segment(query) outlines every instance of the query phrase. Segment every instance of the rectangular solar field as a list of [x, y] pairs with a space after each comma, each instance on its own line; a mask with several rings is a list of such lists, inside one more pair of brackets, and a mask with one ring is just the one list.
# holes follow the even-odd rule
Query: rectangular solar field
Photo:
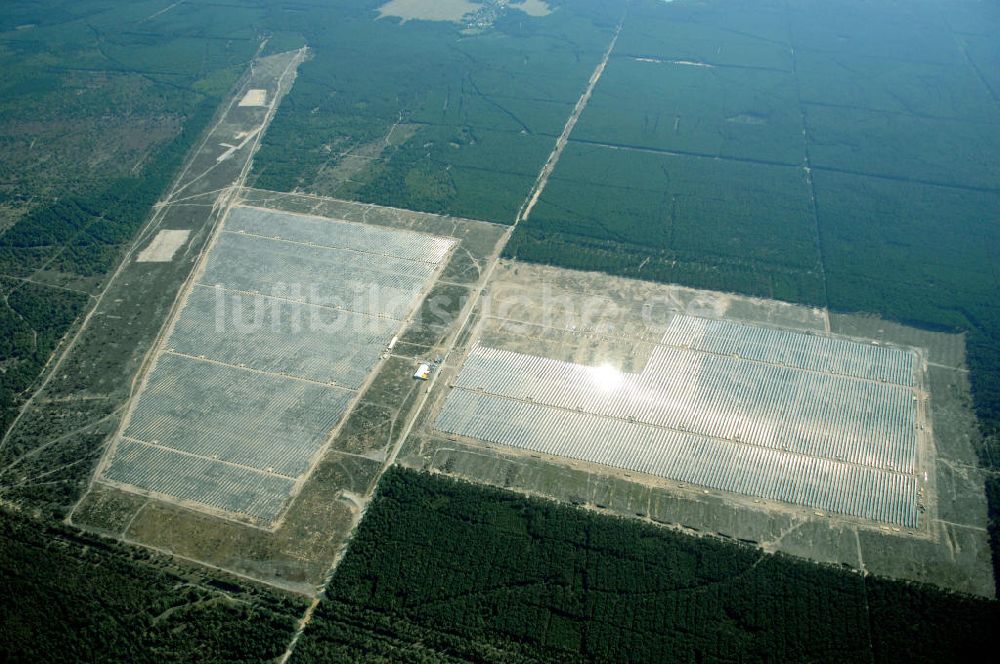
[[684, 482], [907, 527], [917, 526], [916, 354], [911, 350], [747, 324], [679, 315], [673, 317], [642, 371], [631, 374], [476, 345], [470, 353], [437, 420], [437, 429], [494, 443], [626, 469]]
[[114, 485], [231, 513], [262, 525], [273, 523], [286, 506], [296, 482], [308, 470], [388, 343], [417, 305], [455, 241], [426, 234], [256, 208], [233, 207], [170, 328], [169, 333], [135, 401], [124, 429], [101, 476]]

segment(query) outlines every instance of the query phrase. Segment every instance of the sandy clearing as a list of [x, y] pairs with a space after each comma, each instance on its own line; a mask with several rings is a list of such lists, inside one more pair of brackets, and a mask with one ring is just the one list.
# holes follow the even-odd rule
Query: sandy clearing
[[548, 15], [552, 13], [552, 9], [542, 0], [522, 0], [519, 2], [510, 2], [509, 8], [521, 11], [533, 17], [540, 17]]
[[170, 262], [176, 252], [186, 241], [191, 230], [161, 230], [144, 250], [137, 255], [136, 262]]
[[261, 107], [266, 105], [267, 91], [264, 89], [249, 89], [240, 101], [238, 105], [241, 107]]
[[481, 4], [470, 0], [391, 0], [379, 8], [379, 19], [389, 16], [401, 18], [405, 22], [410, 20], [459, 21], [466, 15], [481, 9]]

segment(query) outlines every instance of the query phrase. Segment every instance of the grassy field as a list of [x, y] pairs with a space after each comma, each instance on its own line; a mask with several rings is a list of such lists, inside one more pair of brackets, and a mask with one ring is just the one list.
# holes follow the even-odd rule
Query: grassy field
[[998, 603], [944, 594], [934, 589], [883, 580], [762, 552], [754, 547], [682, 535], [649, 525], [596, 515], [570, 507], [410, 471], [395, 470], [384, 477], [379, 492], [295, 652], [294, 662], [363, 658], [399, 661], [663, 661], [827, 661], [930, 662], [971, 656], [990, 641], [988, 626], [1000, 618]]

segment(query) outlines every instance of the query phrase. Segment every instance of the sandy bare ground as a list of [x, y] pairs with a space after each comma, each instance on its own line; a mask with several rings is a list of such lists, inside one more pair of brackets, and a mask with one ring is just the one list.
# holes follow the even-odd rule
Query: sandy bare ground
[[187, 240], [191, 230], [165, 230], [158, 231], [158, 233], [145, 249], [138, 254], [135, 262], [170, 262], [176, 252]]
[[401, 18], [404, 23], [409, 20], [460, 21], [465, 15], [475, 12], [481, 7], [480, 3], [464, 0], [391, 0], [379, 8], [379, 19], [389, 16]]
[[264, 89], [249, 89], [240, 101], [238, 105], [241, 107], [261, 107], [266, 105], [267, 91]]
[[552, 10], [543, 0], [523, 0], [519, 1], [515, 0], [509, 4], [509, 7], [523, 12], [534, 17], [541, 17], [551, 14]]

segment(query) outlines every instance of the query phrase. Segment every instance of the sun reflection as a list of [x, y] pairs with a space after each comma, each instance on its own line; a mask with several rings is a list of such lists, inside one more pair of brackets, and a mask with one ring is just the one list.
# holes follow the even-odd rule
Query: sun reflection
[[610, 391], [619, 387], [623, 380], [623, 374], [612, 365], [606, 363], [591, 368], [591, 376], [596, 388], [606, 391]]

